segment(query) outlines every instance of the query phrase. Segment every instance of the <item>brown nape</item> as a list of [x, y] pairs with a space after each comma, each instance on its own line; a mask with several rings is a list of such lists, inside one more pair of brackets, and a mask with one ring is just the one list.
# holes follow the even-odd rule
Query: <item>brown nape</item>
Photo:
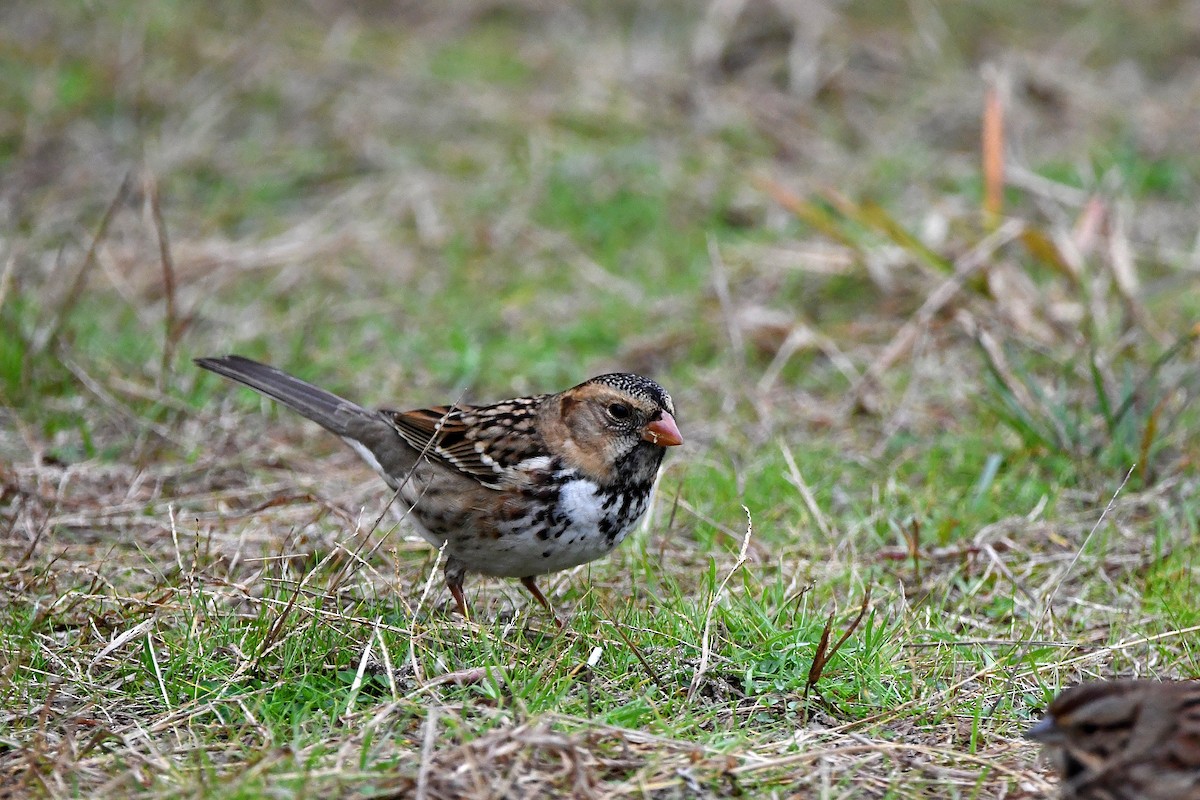
[[576, 469], [585, 476], [603, 484], [609, 481], [613, 463], [608, 447], [608, 432], [602, 428], [599, 418], [592, 411], [593, 399], [584, 395], [596, 389], [586, 385], [560, 394], [558, 403], [547, 403], [548, 408], [540, 415], [539, 429], [548, 449], [559, 454], [566, 466]]

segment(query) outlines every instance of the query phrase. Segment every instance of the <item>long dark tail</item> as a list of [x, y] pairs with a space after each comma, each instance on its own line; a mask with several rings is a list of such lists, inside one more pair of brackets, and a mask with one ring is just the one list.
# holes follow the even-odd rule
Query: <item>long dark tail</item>
[[237, 355], [195, 359], [199, 366], [240, 383], [282, 403], [339, 436], [376, 470], [393, 489], [400, 486], [414, 467], [420, 454], [403, 440], [386, 412], [370, 411], [354, 403], [272, 367]]
[[352, 436], [359, 432], [350, 430], [352, 421], [361, 421], [362, 416], [376, 416], [354, 403], [272, 367], [237, 355], [195, 359], [196, 365], [240, 383], [280, 402], [339, 436]]

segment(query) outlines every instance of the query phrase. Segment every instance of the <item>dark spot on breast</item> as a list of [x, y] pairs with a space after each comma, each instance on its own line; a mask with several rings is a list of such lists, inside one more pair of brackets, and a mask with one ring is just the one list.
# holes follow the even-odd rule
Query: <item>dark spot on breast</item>
[[547, 550], [542, 553], [542, 557], [545, 558], [549, 558], [552, 553], [552, 551], [551, 550]]
[[540, 540], [547, 540], [549, 537], [549, 532], [547, 528], [543, 527], [537, 530], [536, 537]]

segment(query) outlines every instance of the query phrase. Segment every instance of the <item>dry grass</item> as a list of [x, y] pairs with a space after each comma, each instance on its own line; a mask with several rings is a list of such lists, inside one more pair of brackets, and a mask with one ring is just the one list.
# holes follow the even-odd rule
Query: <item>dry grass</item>
[[[927, 3], [898, 19], [869, 4], [748, 3], [737, 23], [721, 15], [739, 4], [568, 6], [532, 2], [216, 7], [212, 10], [14, 7], [0, 13], [13, 74], [0, 127], [0, 796], [793, 797], [1042, 798], [1053, 786], [1020, 734], [1053, 691], [1084, 676], [1197, 674], [1196, 362], [1194, 115], [1185, 113], [1200, 77], [1185, 48], [1192, 21], [1178, 8], [1167, 39], [1137, 3], [1057, 11], [1059, 30], [985, 4], [991, 28]], [[470, 586], [476, 620], [451, 615], [431, 551], [398, 525], [376, 478], [323, 433], [200, 376], [187, 359], [230, 349], [260, 355], [364, 402], [425, 403], [547, 389], [617, 365], [655, 374], [672, 390], [689, 447], [668, 465], [647, 524], [610, 559], [546, 580], [546, 593], [572, 615], [561, 634], [514, 586], [479, 579]], [[984, 61], [1004, 109], [1006, 194], [980, 178]], [[809, 691], [809, 669], [829, 617], [831, 639], [852, 632]]]

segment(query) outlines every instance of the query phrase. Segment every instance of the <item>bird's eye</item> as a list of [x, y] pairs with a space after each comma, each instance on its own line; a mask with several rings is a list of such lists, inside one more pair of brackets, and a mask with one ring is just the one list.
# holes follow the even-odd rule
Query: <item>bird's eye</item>
[[607, 411], [610, 417], [615, 420], [622, 421], [628, 419], [631, 414], [631, 409], [627, 404], [621, 403], [613, 403], [608, 406]]

